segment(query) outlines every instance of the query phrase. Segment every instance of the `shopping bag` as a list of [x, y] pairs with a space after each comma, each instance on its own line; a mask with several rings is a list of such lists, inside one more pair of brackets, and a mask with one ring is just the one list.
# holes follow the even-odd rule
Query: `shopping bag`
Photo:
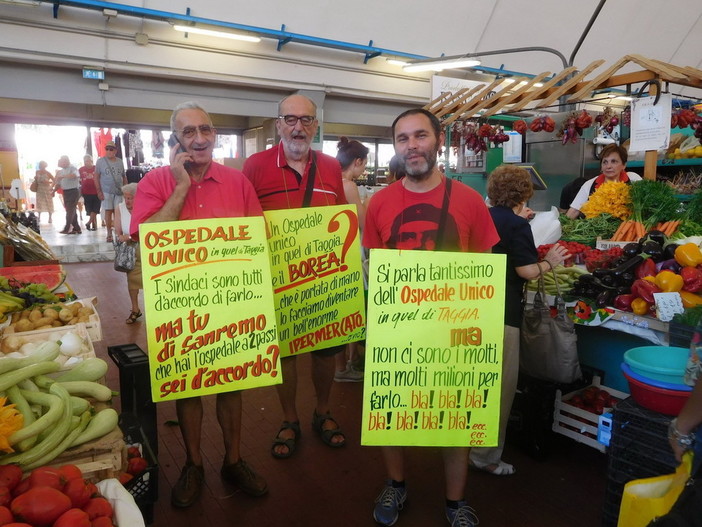
[[121, 272], [129, 272], [133, 270], [135, 266], [136, 252], [136, 242], [126, 241], [128, 242], [115, 242], [115, 251], [114, 270]]
[[[697, 467], [696, 472], [689, 477], [677, 499], [668, 512], [661, 516], [655, 518], [649, 525], [649, 527], [702, 527], [702, 469]], [[687, 456], [690, 452], [684, 455]]]
[[646, 527], [654, 518], [667, 514], [682, 492], [691, 474], [691, 457], [689, 452], [683, 457], [683, 461], [678, 467], [675, 473], [656, 477], [634, 480], [627, 483], [624, 488], [619, 514], [618, 527]]
[[38, 188], [38, 184], [35, 178], [30, 185], [29, 190], [32, 192], [37, 192]]
[[[540, 276], [537, 290], [532, 306], [524, 310], [520, 335], [520, 369], [529, 376], [547, 381], [566, 384], [574, 382], [582, 377], [577, 348], [577, 338], [573, 321], [567, 316], [565, 304], [559, 289], [555, 300], [556, 316], [552, 318], [550, 309], [547, 303], [543, 276]], [[558, 283], [552, 270], [556, 285]]]

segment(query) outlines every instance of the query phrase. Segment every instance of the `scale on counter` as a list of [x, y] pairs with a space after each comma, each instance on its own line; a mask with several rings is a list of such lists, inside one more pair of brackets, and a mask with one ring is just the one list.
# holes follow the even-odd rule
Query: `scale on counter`
[[548, 188], [546, 184], [534, 166], [534, 163], [520, 163], [515, 165], [522, 168], [523, 168], [529, 172], [533, 186], [534, 190], [545, 190]]

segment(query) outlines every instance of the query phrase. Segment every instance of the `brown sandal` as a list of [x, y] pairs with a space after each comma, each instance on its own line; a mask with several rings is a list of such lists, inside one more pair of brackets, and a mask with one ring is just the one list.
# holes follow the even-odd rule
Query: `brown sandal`
[[126, 321], [126, 324], [132, 324], [136, 322], [138, 318], [142, 316], [142, 314], [140, 311], [134, 312], [133, 310], [130, 314], [130, 315]]

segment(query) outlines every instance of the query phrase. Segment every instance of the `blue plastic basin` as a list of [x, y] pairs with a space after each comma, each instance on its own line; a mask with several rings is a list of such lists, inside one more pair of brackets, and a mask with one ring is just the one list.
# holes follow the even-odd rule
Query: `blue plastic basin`
[[684, 384], [683, 380], [685, 369], [689, 355], [689, 349], [678, 347], [656, 346], [644, 346], [630, 349], [623, 354], [624, 362], [629, 365], [633, 372], [648, 378], [673, 384]]
[[636, 373], [628, 364], [622, 362], [621, 368], [624, 373], [630, 377], [642, 383], [655, 387], [673, 391], [677, 391], [688, 392], [692, 391], [692, 387], [685, 384], [676, 384], [658, 380]]

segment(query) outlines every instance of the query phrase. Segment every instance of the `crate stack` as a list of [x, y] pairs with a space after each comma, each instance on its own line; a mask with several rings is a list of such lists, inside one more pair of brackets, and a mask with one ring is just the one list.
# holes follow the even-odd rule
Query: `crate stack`
[[620, 505], [624, 487], [628, 481], [673, 473], [677, 465], [668, 441], [667, 432], [671, 417], [666, 415], [648, 410], [635, 403], [631, 397], [616, 405], [613, 414], [611, 437], [608, 453], [607, 485], [603, 511], [603, 527], [617, 527]]

